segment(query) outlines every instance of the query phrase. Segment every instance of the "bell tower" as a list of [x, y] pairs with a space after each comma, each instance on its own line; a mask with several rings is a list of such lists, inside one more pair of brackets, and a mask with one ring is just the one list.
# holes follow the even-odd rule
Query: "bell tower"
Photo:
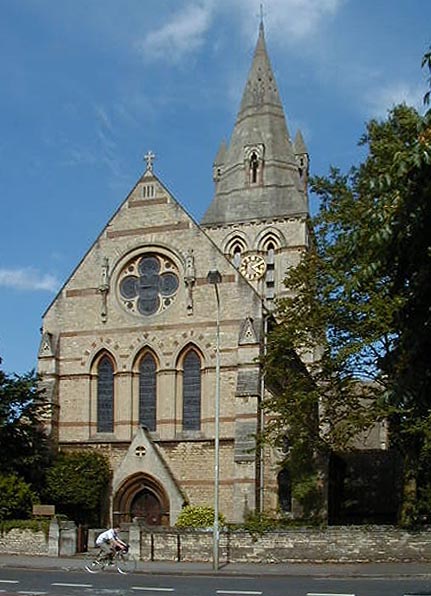
[[307, 191], [308, 155], [301, 133], [297, 133], [294, 144], [291, 140], [279, 92], [267, 51], [263, 23], [261, 22], [254, 54], [230, 142], [222, 144], [214, 164], [215, 193], [213, 199], [202, 220], [201, 225], [247, 280], [251, 282], [270, 308], [276, 298], [281, 296], [284, 290], [283, 281], [287, 269], [298, 262], [301, 254], [308, 246], [307, 222], [309, 213]]

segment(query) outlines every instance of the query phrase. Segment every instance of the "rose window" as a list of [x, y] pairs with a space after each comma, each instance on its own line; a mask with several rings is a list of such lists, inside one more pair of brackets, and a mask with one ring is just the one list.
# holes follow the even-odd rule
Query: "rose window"
[[179, 285], [178, 269], [168, 257], [156, 254], [146, 254], [135, 258], [127, 264], [120, 274], [119, 285], [119, 294], [122, 304], [128, 311], [146, 316], [152, 315], [163, 311], [172, 303], [175, 298]]

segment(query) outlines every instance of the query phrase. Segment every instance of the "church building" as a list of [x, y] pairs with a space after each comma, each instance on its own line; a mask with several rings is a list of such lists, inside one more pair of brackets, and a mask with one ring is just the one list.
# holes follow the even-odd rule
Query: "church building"
[[147, 152], [145, 171], [70, 276], [44, 314], [38, 369], [53, 407], [51, 431], [61, 450], [95, 449], [107, 455], [113, 471], [109, 514], [114, 523], [140, 518], [150, 525], [174, 525], [183, 505], [212, 505], [214, 500], [216, 446], [219, 456], [219, 509], [230, 522], [240, 522], [250, 510], [274, 510], [278, 507], [277, 457], [256, 447], [256, 437], [264, 423], [259, 406], [266, 392], [259, 362], [265, 343], [266, 322], [273, 309], [274, 299], [283, 295], [283, 279], [287, 269], [298, 262], [308, 245], [308, 200], [307, 195], [308, 155], [300, 131], [292, 141], [266, 47], [262, 23], [230, 143], [220, 145], [213, 167], [215, 193], [200, 223], [196, 222], [165, 187], [154, 170], [154, 154]]

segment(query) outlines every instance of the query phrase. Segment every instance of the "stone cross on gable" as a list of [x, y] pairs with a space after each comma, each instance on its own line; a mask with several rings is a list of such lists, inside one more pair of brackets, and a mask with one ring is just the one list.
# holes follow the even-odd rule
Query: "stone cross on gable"
[[148, 171], [152, 172], [153, 170], [153, 163], [155, 158], [155, 154], [150, 150], [145, 154], [144, 159], [146, 161], [147, 165], [146, 171]]

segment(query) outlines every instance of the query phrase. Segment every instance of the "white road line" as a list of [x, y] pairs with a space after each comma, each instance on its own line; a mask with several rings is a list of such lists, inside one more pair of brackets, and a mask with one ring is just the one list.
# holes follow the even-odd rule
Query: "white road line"
[[15, 584], [19, 583], [19, 580], [1, 580], [0, 578], [0, 583], [6, 583]]
[[336, 593], [307, 593], [307, 596], [355, 596], [355, 594]]
[[216, 593], [219, 594], [243, 595], [261, 595], [264, 593], [260, 591], [245, 591], [235, 590], [231, 591], [223, 590], [217, 590]]
[[58, 582], [50, 584], [53, 586], [72, 587], [76, 587], [91, 588], [92, 586], [92, 584], [88, 584], [68, 583], [63, 583]]
[[37, 591], [25, 590], [23, 591], [19, 591], [16, 593], [21, 594], [22, 594], [34, 596], [41, 596], [46, 594], [49, 592], [41, 591]]
[[173, 588], [166, 588], [150, 587], [132, 586], [131, 588], [132, 590], [141, 591], [147, 591], [166, 592], [172, 592], [176, 590]]

